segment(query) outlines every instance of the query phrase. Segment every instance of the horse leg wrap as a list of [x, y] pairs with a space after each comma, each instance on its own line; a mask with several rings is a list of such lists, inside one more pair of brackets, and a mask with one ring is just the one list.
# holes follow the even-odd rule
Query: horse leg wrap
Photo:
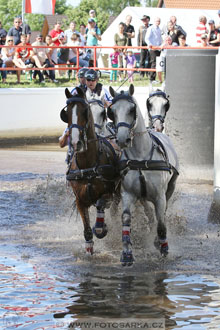
[[93, 251], [94, 253], [93, 248], [94, 243], [91, 239], [90, 241], [86, 241], [85, 243], [86, 253], [92, 255], [93, 255]]
[[105, 213], [103, 211], [97, 210], [97, 214], [95, 226], [93, 228], [93, 233], [94, 233], [96, 237], [100, 239], [106, 236], [108, 231], [107, 229], [107, 225], [105, 224], [104, 219]]
[[129, 251], [123, 251], [121, 257], [120, 261], [122, 264], [122, 266], [131, 266], [133, 264], [134, 260], [133, 255], [131, 250]]
[[122, 233], [122, 242], [126, 243], [131, 245], [130, 232], [130, 226], [123, 226]]
[[168, 248], [169, 250], [168, 243], [167, 239], [159, 239], [160, 247], [160, 249], [161, 255], [166, 256], [168, 253]]

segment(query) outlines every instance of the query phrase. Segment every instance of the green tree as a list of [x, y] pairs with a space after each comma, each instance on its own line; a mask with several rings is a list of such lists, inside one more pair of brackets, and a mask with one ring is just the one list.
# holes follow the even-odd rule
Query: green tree
[[66, 0], [56, 0], [55, 9], [55, 13], [58, 14], [65, 14], [66, 10], [69, 9], [74, 8], [70, 5], [67, 5]]
[[157, 7], [158, 1], [159, 0], [146, 0], [146, 6], [149, 7]]
[[128, 7], [129, 6], [141, 6], [141, 4], [140, 0], [110, 0], [112, 1], [106, 0], [97, 0], [98, 8], [107, 12], [109, 13], [107, 14], [114, 16], [118, 16], [124, 8]]
[[89, 15], [89, 11], [93, 8], [96, 12], [96, 14], [98, 22], [98, 26], [103, 33], [106, 28], [108, 23], [109, 17], [109, 13], [108, 13], [101, 8], [99, 7], [98, 2], [97, 0], [82, 0], [79, 5], [75, 8], [71, 8], [69, 7], [65, 12], [69, 20], [75, 20], [77, 24], [77, 28], [78, 30], [80, 24], [85, 24], [86, 26], [88, 21]]
[[[14, 19], [17, 15], [22, 15], [22, 0], [0, 0], [0, 16], [2, 23], [3, 27], [8, 31], [11, 26], [12, 28]], [[25, 14], [24, 19], [25, 17], [25, 22], [29, 24], [32, 30], [41, 30], [42, 28], [43, 23], [44, 19], [44, 15], [38, 14]], [[66, 0], [56, 0], [55, 13], [58, 14], [65, 14], [65, 10], [66, 11], [70, 9], [74, 7], [71, 6], [66, 4]]]

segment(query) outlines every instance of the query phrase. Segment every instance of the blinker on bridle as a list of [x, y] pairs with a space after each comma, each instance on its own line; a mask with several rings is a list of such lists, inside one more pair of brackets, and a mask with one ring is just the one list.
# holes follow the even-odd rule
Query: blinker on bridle
[[[77, 128], [83, 135], [83, 142], [84, 140], [83, 147], [84, 151], [87, 150], [88, 139], [87, 138], [86, 131], [88, 127], [88, 122], [84, 127], [80, 125], [76, 124], [72, 124], [69, 126], [69, 130], [73, 128]], [[73, 103], [78, 102], [84, 105], [89, 106], [89, 104], [85, 99], [75, 96], [76, 97], [72, 97], [66, 100], [66, 106], [62, 111], [66, 108], [68, 107], [68, 105]]]
[[[167, 111], [169, 110], [169, 99], [167, 97], [165, 92], [161, 91], [154, 91], [156, 92], [152, 92], [149, 96], [147, 100], [147, 108], [149, 117], [152, 123], [152, 126], [156, 120], [160, 120], [163, 124], [164, 123]], [[168, 106], [165, 110], [165, 114], [164, 116], [160, 115], [156, 115], [152, 116], [150, 112], [149, 103], [150, 98], [154, 97], [152, 96], [160, 96], [164, 98], [167, 102]]]
[[[112, 105], [116, 103], [117, 101], [121, 100], [125, 100], [129, 102], [134, 105], [135, 111], [136, 113], [136, 105], [133, 99], [130, 95], [127, 95], [123, 93], [118, 95], [112, 100]], [[135, 127], [136, 123], [136, 117], [132, 124], [129, 124], [125, 122], [119, 122], [116, 127], [116, 131], [118, 131], [118, 128], [121, 127], [125, 127], [130, 129], [131, 132]]]

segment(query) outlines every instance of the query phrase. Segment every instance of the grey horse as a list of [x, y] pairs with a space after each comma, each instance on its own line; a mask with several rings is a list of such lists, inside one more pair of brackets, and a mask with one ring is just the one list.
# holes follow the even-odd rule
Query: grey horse
[[162, 132], [164, 129], [164, 124], [166, 115], [168, 110], [169, 110], [170, 104], [168, 97], [165, 92], [162, 91], [158, 89], [155, 91], [151, 91], [148, 98], [146, 102], [147, 112], [148, 110], [149, 127], [154, 130], [158, 132]]
[[179, 168], [177, 156], [173, 146], [170, 140], [165, 134], [154, 132], [153, 135], [146, 129], [143, 117], [136, 101], [133, 97], [134, 90], [134, 86], [130, 85], [128, 92], [122, 92], [118, 95], [111, 86], [110, 91], [113, 98], [112, 104], [107, 113], [109, 118], [114, 122], [116, 129], [116, 141], [123, 151], [119, 165], [121, 176], [122, 222], [122, 235], [123, 249], [121, 257], [122, 265], [131, 265], [134, 260], [132, 252], [132, 247], [130, 235], [131, 217], [131, 206], [135, 204], [138, 199], [145, 203], [152, 202], [154, 206], [157, 223], [157, 238], [161, 254], [165, 256], [168, 252], [167, 232], [165, 222], [165, 214], [167, 207], [167, 203], [174, 191]]
[[93, 98], [87, 101], [90, 105], [90, 109], [91, 109], [94, 120], [95, 130], [96, 134], [101, 135], [99, 134], [103, 134], [105, 136], [109, 134], [109, 133], [106, 128], [107, 120], [107, 115], [106, 110], [101, 100], [99, 99]]

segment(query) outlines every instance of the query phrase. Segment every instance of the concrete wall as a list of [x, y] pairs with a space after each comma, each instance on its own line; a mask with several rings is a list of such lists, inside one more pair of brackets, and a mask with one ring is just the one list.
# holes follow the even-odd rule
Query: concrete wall
[[[66, 105], [66, 98], [64, 92], [66, 88], [42, 88], [18, 89], [12, 88], [14, 89], [0, 89], [1, 106], [0, 109], [0, 138], [9, 137], [35, 136], [44, 135], [61, 134], [66, 125], [66, 124], [61, 121], [60, 116], [60, 110]], [[146, 100], [148, 96], [148, 88], [144, 87], [135, 88], [135, 95], [141, 107], [144, 116], [145, 116], [146, 104]]]
[[59, 112], [65, 105], [66, 98], [64, 92], [64, 88], [38, 88], [19, 89], [14, 88], [12, 89], [0, 89], [1, 106], [0, 109], [0, 137], [15, 136], [26, 136], [43, 134], [50, 135], [52, 132], [61, 133], [65, 126], [65, 125], [60, 119]]
[[213, 179], [214, 145], [214, 124], [215, 102], [215, 56], [218, 50], [185, 50], [168, 50], [166, 61], [166, 91], [170, 98], [171, 107], [167, 115], [166, 128], [168, 133], [174, 141], [180, 160], [182, 171], [185, 172], [190, 168], [192, 177], [201, 176], [205, 179]]

